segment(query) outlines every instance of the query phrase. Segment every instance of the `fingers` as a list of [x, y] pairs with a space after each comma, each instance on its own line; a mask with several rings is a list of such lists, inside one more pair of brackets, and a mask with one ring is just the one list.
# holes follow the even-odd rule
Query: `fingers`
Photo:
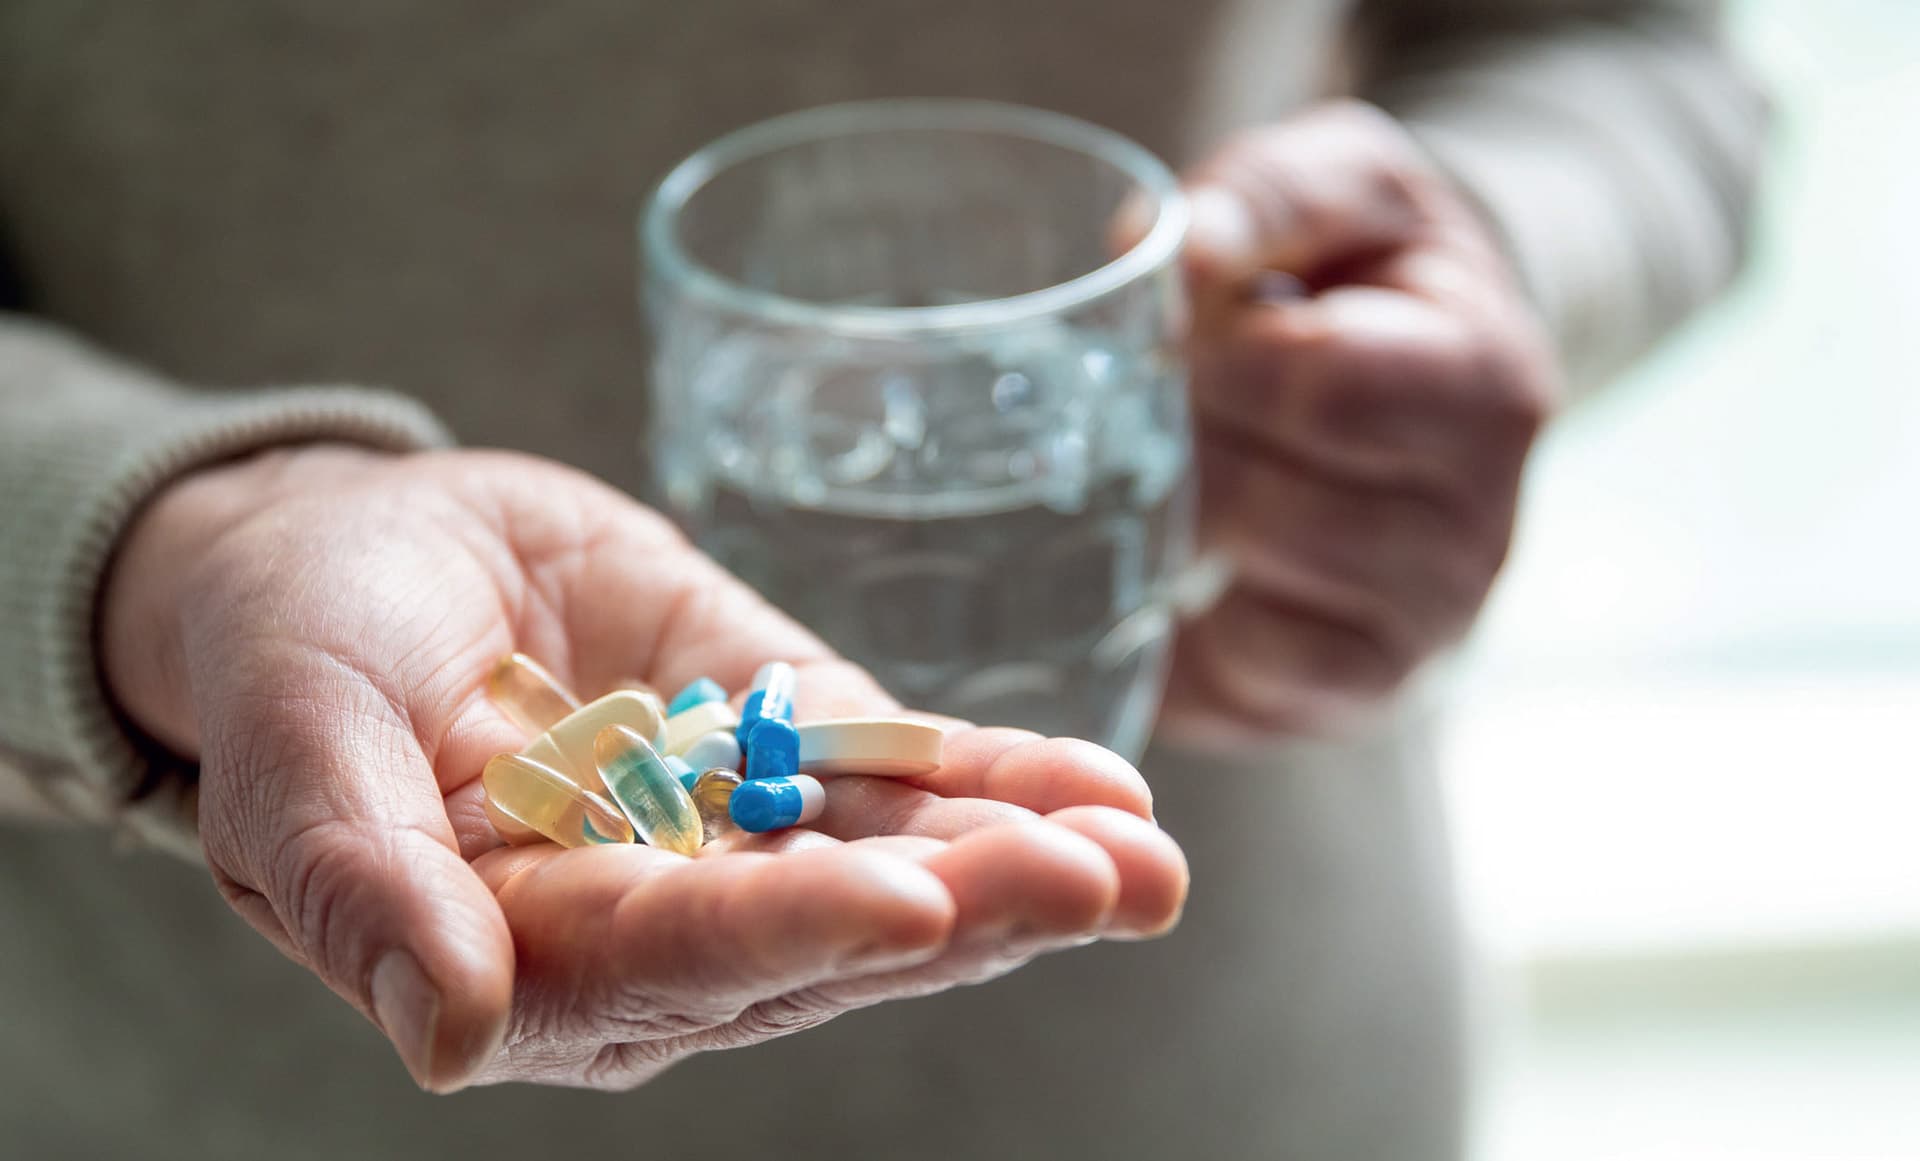
[[[1100, 937], [1137, 938], [1163, 932], [1176, 920], [1186, 892], [1186, 867], [1177, 847], [1156, 826], [1107, 807], [1074, 807], [1052, 817], [981, 826], [948, 842], [896, 834], [774, 855], [738, 853], [692, 861], [640, 847], [502, 849], [477, 864], [513, 926], [520, 967], [521, 1016], [510, 1050], [516, 1076], [543, 1075], [539, 1061], [552, 1060], [553, 1078], [625, 1088], [683, 1052], [741, 1045], [808, 1026], [846, 1009], [992, 978], [1042, 952]], [[611, 1042], [621, 1047], [600, 1053], [582, 1076], [574, 1044]]]
[[[1192, 397], [1198, 435], [1203, 533], [1236, 561], [1236, 586], [1219, 605], [1180, 634], [1161, 720], [1185, 738], [1240, 746], [1274, 733], [1339, 731], [1365, 716], [1433, 650], [1457, 638], [1483, 600], [1506, 554], [1525, 457], [1552, 409], [1558, 388], [1546, 341], [1518, 295], [1490, 236], [1466, 203], [1422, 160], [1404, 132], [1379, 112], [1345, 103], [1237, 138], [1192, 174], [1196, 237], [1188, 257], [1200, 325], [1192, 351]], [[1307, 294], [1264, 302], [1247, 289], [1261, 271], [1299, 275]]]
[[1192, 698], [1199, 697], [1252, 724], [1289, 733], [1316, 733], [1348, 725], [1363, 708], [1389, 694], [1411, 671], [1421, 654], [1409, 641], [1390, 638], [1363, 622], [1344, 620], [1324, 607], [1298, 607], [1241, 588], [1228, 595], [1205, 617], [1187, 627], [1177, 641], [1165, 712], [1177, 720]]
[[951, 943], [939, 957], [923, 965], [824, 981], [808, 989], [799, 1002], [841, 1011], [999, 977], [1037, 954], [1098, 939], [1115, 913], [1122, 894], [1119, 869], [1099, 844], [1069, 828], [1035, 820], [975, 831], [926, 854], [921, 863], [949, 887], [957, 907]]
[[845, 841], [884, 835], [907, 835], [950, 840], [982, 827], [1031, 819], [1034, 813], [1017, 805], [980, 798], [945, 798], [894, 779], [855, 776], [835, 778], [827, 784], [826, 807], [809, 828]]
[[[1189, 872], [1184, 853], [1170, 835], [1151, 823], [1124, 812], [1097, 806], [1074, 806], [1047, 815], [1047, 822], [1075, 831], [1099, 845], [1113, 862], [1118, 876], [1119, 892], [1101, 934], [1106, 939], [1145, 939], [1165, 934], [1177, 925], [1189, 888]], [[1205, 770], [1191, 771], [1191, 776], [1205, 777]]]
[[329, 656], [291, 643], [274, 641], [237, 651], [194, 650], [193, 680], [202, 723], [201, 833], [210, 864], [224, 895], [250, 923], [374, 1020], [391, 1039], [418, 1084], [441, 1091], [463, 1086], [496, 1051], [506, 1028], [514, 965], [507, 927], [493, 898], [460, 855], [430, 766], [408, 724], [372, 682]]
[[1028, 731], [1004, 728], [973, 728], [950, 731], [944, 741], [941, 768], [930, 774], [902, 781], [945, 797], [985, 798], [1010, 803], [1042, 814], [1073, 805], [1106, 805], [1145, 818], [1152, 818], [1152, 793], [1145, 780], [1132, 765], [1118, 755], [1093, 743], [1071, 738], [1046, 738]]
[[630, 1039], [684, 1030], [683, 1025], [721, 1023], [754, 1001], [839, 974], [890, 968], [931, 958], [947, 943], [957, 908], [943, 880], [918, 863], [891, 851], [840, 846], [773, 854], [735, 852], [719, 858], [689, 860], [638, 846], [493, 852], [478, 863], [482, 875], [497, 888], [519, 951], [526, 1036], [565, 1039], [618, 1033]]
[[1288, 458], [1342, 483], [1415, 491], [1468, 506], [1511, 495], [1527, 450], [1548, 415], [1549, 401], [1533, 365], [1502, 336], [1421, 300], [1374, 287], [1336, 290], [1311, 301], [1247, 310], [1217, 341], [1196, 352], [1192, 395], [1203, 438], [1242, 443], [1246, 452]]
[[1262, 270], [1279, 270], [1313, 280], [1328, 269], [1403, 245], [1434, 218], [1421, 186], [1431, 179], [1426, 165], [1390, 118], [1373, 108], [1353, 101], [1320, 106], [1297, 118], [1238, 135], [1187, 175], [1192, 218], [1185, 258], [1190, 280], [1201, 297], [1226, 286], [1243, 285]]
[[946, 884], [956, 904], [955, 937], [970, 942], [988, 942], [1014, 936], [1042, 939], [1072, 940], [1099, 933], [1119, 900], [1118, 869], [1097, 844], [1064, 828], [1035, 820], [981, 829], [956, 838], [943, 849], [929, 856], [923, 864]]
[[828, 781], [827, 806], [811, 828], [846, 841], [891, 833], [949, 839], [994, 824], [1021, 821], [1069, 806], [1094, 805], [1110, 807], [1150, 820], [1153, 802], [1147, 784], [1131, 764], [1106, 749], [1078, 739], [1048, 738], [1018, 729], [959, 727], [947, 733], [941, 769], [915, 778], [842, 777]]
[[[516, 1076], [548, 1057], [561, 1072], [551, 1077], [622, 1088], [681, 1052], [742, 1045], [807, 1026], [851, 1007], [938, 990], [1000, 974], [1040, 951], [1093, 938], [1105, 928], [1123, 896], [1118, 867], [1101, 845], [1070, 828], [1033, 820], [975, 830], [948, 844], [896, 836], [778, 855], [737, 854], [687, 861], [639, 847], [496, 851], [479, 862], [513, 927], [521, 967], [521, 1017], [512, 1047]], [[610, 1041], [628, 1048], [598, 1057], [584, 1078], [569, 1045]]]
[[1488, 514], [1476, 519], [1458, 505], [1439, 502], [1419, 493], [1338, 483], [1288, 458], [1250, 454], [1239, 443], [1213, 440], [1198, 467], [1203, 498], [1203, 541], [1226, 552], [1233, 561], [1238, 585], [1306, 607], [1325, 607], [1338, 616], [1372, 625], [1384, 636], [1403, 639], [1418, 650], [1440, 645], [1463, 632], [1501, 565], [1507, 539], [1507, 523]]

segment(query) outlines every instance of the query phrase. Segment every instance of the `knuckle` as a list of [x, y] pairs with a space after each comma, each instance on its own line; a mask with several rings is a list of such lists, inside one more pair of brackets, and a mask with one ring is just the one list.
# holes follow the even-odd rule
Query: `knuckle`
[[[360, 942], [355, 925], [363, 882], [362, 848], [357, 837], [340, 820], [326, 819], [301, 828], [281, 845], [279, 867], [270, 896], [285, 925], [314, 962], [336, 976], [350, 971], [353, 952]], [[345, 978], [332, 978], [329, 982], [342, 983]]]
[[792, 1034], [820, 1025], [834, 1017], [835, 1011], [815, 1001], [805, 992], [769, 998], [750, 1006], [734, 1022], [735, 1028], [756, 1042]]
[[609, 1043], [598, 1049], [581, 1071], [579, 1079], [582, 1086], [599, 1091], [612, 1092], [628, 1091], [642, 1084], [670, 1064], [674, 1055], [659, 1042], [641, 1040]]
[[1555, 394], [1552, 377], [1539, 360], [1528, 356], [1524, 351], [1504, 349], [1499, 343], [1489, 343], [1481, 352], [1476, 364], [1476, 378], [1483, 388], [1475, 396], [1478, 418], [1489, 431], [1507, 436], [1524, 450], [1552, 418]]
[[1407, 221], [1419, 216], [1426, 198], [1427, 184], [1425, 176], [1406, 165], [1404, 159], [1388, 156], [1380, 159], [1365, 175], [1361, 196], [1374, 206], [1385, 216], [1396, 220]]

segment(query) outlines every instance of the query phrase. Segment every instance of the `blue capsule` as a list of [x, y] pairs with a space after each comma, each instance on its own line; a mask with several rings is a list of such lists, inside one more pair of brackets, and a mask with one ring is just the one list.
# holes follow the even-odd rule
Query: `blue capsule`
[[806, 775], [743, 781], [733, 792], [728, 805], [729, 816], [739, 829], [752, 833], [762, 833], [806, 823], [818, 817], [824, 808], [824, 788], [818, 780]]
[[690, 792], [699, 772], [690, 763], [680, 756], [672, 755], [661, 755], [661, 761], [668, 771], [673, 774]]
[[793, 702], [797, 681], [796, 671], [788, 662], [775, 661], [764, 664], [755, 676], [751, 691], [744, 704], [736, 738], [744, 748], [749, 747], [753, 727], [762, 720], [781, 720], [791, 722], [793, 714]]
[[747, 743], [745, 777], [750, 780], [769, 778], [789, 778], [799, 773], [799, 733], [790, 722], [778, 719], [764, 719], [755, 725]]
[[685, 710], [704, 703], [727, 700], [727, 691], [711, 678], [703, 676], [690, 683], [675, 695], [668, 707], [667, 716], [677, 715]]

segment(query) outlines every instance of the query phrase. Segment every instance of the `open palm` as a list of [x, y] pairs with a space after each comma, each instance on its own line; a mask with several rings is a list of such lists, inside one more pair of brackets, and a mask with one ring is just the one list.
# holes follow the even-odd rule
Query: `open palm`
[[488, 667], [513, 648], [534, 654], [579, 691], [596, 692], [632, 676], [669, 689], [703, 674], [739, 690], [763, 661], [786, 658], [799, 668], [798, 718], [888, 712], [896, 704], [868, 678], [688, 546], [665, 520], [598, 482], [547, 462], [503, 453], [436, 453], [399, 457], [313, 446], [205, 471], [169, 488], [132, 529], [108, 583], [103, 609], [105, 670], [117, 696], [140, 727], [201, 763], [199, 830], [221, 892], [252, 925], [382, 1026], [422, 1085], [444, 1090], [475, 1082], [523, 1080], [614, 1088], [636, 1085], [689, 1052], [742, 1045], [805, 1028], [851, 1008], [995, 977], [1040, 952], [1093, 939], [1159, 934], [1177, 919], [1187, 876], [1180, 850], [1152, 823], [1148, 787], [1128, 763], [1089, 743], [956, 724], [941, 769], [918, 779], [835, 779], [825, 812], [810, 828], [724, 839], [692, 859], [646, 847], [502, 847], [483, 815], [478, 775], [489, 755], [525, 745], [524, 735], [481, 694]]

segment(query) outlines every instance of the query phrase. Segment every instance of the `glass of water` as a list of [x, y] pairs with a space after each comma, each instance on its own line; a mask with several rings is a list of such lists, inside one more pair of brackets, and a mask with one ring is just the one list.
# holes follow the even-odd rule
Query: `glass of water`
[[[1175, 263], [1187, 212], [1169, 170], [1133, 142], [1072, 118], [1011, 106], [958, 100], [845, 104], [782, 117], [718, 139], [665, 177], [643, 220], [646, 296], [654, 343], [652, 463], [662, 499], [704, 549], [871, 672], [905, 703], [972, 719], [1094, 739], [1137, 758], [1157, 707], [1171, 627], [1171, 589], [1190, 552], [1189, 430], [1180, 346], [1185, 313]], [[1114, 223], [1126, 214], [1144, 237], [1124, 253], [1113, 252]]]

